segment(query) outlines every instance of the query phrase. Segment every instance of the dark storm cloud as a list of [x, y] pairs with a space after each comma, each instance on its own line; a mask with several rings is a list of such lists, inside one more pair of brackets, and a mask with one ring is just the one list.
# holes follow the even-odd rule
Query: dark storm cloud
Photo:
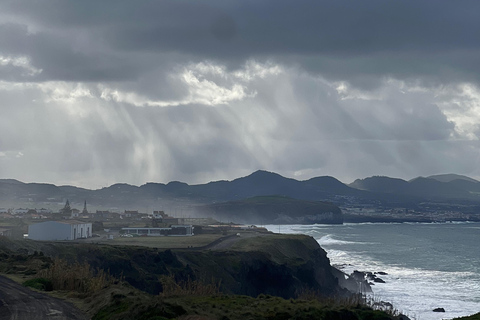
[[122, 181], [139, 184], [149, 181], [183, 180], [195, 184], [217, 179], [232, 179], [259, 169], [273, 170], [288, 176], [307, 178], [317, 175], [333, 175], [345, 181], [376, 174], [408, 177], [445, 172], [479, 175], [478, 154], [480, 92], [477, 88], [480, 72], [480, 25], [478, 1], [295, 1], [272, 0], [212, 1], [122, 1], [0, 0], [0, 177], [96, 186]]
[[227, 1], [91, 1], [71, 2], [50, 0], [38, 2], [26, 1], [3, 1], [1, 8], [5, 13], [17, 18], [20, 23], [30, 24], [33, 34], [9, 33], [12, 37], [5, 47], [18, 48], [17, 52], [31, 56], [37, 68], [44, 69], [43, 78], [92, 80], [133, 79], [146, 70], [146, 65], [154, 65], [162, 60], [156, 54], [177, 53], [177, 60], [215, 59], [232, 66], [237, 66], [250, 58], [265, 59], [270, 58], [279, 61], [299, 63], [312, 72], [318, 72], [336, 79], [348, 76], [361, 83], [361, 78], [388, 76], [407, 78], [419, 75], [452, 80], [463, 78], [478, 80], [480, 61], [480, 23], [476, 13], [480, 11], [480, 3], [476, 1], [389, 1], [382, 0], [362, 1]]

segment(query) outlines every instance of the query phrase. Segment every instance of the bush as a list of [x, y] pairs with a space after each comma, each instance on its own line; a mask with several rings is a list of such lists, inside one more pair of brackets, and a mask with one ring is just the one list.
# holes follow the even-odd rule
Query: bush
[[86, 262], [82, 264], [76, 263], [70, 265], [65, 261], [57, 258], [50, 266], [48, 269], [40, 271], [38, 275], [47, 280], [51, 283], [54, 290], [59, 290], [76, 291], [82, 293], [89, 293], [97, 291], [116, 281], [116, 279], [103, 270], [99, 269], [95, 270]]
[[163, 276], [161, 279], [163, 290], [160, 294], [161, 297], [184, 296], [206, 296], [218, 294], [220, 291], [220, 282], [216, 282], [212, 279], [211, 283], [207, 283], [203, 281], [197, 280], [193, 280], [189, 278], [185, 281], [176, 281], [174, 274], [169, 276]]
[[33, 278], [35, 279], [27, 280], [22, 284], [26, 287], [30, 287], [38, 290], [45, 291], [52, 291], [53, 289], [53, 285], [51, 281], [45, 278]]

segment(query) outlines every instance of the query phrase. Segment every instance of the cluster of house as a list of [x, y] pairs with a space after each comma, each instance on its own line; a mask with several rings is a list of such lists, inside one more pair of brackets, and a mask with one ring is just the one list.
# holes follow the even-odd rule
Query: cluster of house
[[[149, 214], [136, 211], [125, 210], [124, 212], [116, 212], [97, 210], [94, 212], [86, 212], [75, 209], [71, 209], [71, 213], [67, 214], [60, 212], [64, 216], [75, 219], [109, 220], [118, 219], [125, 219], [140, 220], [152, 217]], [[21, 208], [17, 209], [9, 208], [11, 209], [0, 208], [0, 219], [14, 219], [14, 218], [39, 220], [42, 219], [51, 219], [54, 212], [49, 209], [25, 209]]]
[[[150, 219], [153, 228], [124, 228], [120, 233], [135, 236], [189, 236], [193, 235], [193, 226], [185, 223], [182, 219], [171, 217], [166, 214], [162, 211], [154, 211], [153, 214], [141, 213], [137, 211], [130, 210], [126, 210], [122, 213], [98, 210], [91, 214], [87, 209], [87, 205], [85, 201], [83, 210], [74, 209], [70, 207], [69, 201], [67, 200], [64, 207], [59, 212], [54, 214], [51, 210], [45, 209], [0, 209], [0, 218], [16, 218], [45, 220], [41, 222], [28, 225], [28, 238], [34, 240], [42, 240], [46, 241], [61, 240], [73, 240], [93, 237], [92, 221], [121, 220], [123, 219], [136, 221], [134, 220]], [[0, 236], [11, 236], [13, 228], [0, 228]], [[55, 215], [60, 213], [60, 217]]]
[[[58, 221], [47, 221], [29, 225], [28, 228], [28, 238], [33, 240], [48, 241], [63, 241], [89, 238], [93, 236], [92, 229], [92, 223], [76, 220], [60, 220]], [[158, 228], [122, 228], [120, 232], [122, 235], [151, 236], [193, 236], [193, 225], [171, 225], [170, 227]]]
[[[83, 210], [71, 208], [68, 199], [63, 209], [59, 210], [58, 214], [61, 214], [63, 218], [72, 219], [83, 219], [99, 221], [112, 220], [138, 220], [154, 218], [157, 219], [161, 219], [168, 224], [179, 224], [180, 222], [178, 218], [169, 217], [162, 211], [154, 211], [153, 214], [143, 213], [136, 210], [125, 210], [122, 212], [116, 212], [105, 210], [97, 210], [94, 212], [88, 212], [86, 203], [85, 201]], [[43, 208], [39, 209], [19, 208], [18, 209], [12, 208], [0, 208], [0, 219], [12, 219], [16, 218], [36, 220], [46, 219], [45, 220], [51, 219], [54, 213], [52, 210]]]
[[43, 208], [39, 209], [17, 208], [18, 209], [12, 208], [0, 208], [0, 218], [7, 219], [13, 218], [32, 219], [45, 219], [49, 217], [53, 212], [52, 210]]

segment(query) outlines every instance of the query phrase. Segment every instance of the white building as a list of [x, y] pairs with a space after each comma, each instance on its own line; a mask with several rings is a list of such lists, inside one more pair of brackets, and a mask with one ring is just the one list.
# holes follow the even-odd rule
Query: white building
[[34, 240], [43, 240], [47, 241], [56, 240], [72, 240], [91, 237], [92, 235], [92, 223], [87, 223], [75, 220], [66, 220], [64, 221], [49, 221], [30, 225], [28, 229], [28, 238]]
[[20, 209], [15, 209], [14, 214], [24, 214], [28, 212], [29, 211], [28, 207], [27, 209], [19, 208]]
[[51, 214], [52, 212], [52, 210], [43, 208], [40, 209], [39, 210], [38, 208], [37, 213], [42, 214]]

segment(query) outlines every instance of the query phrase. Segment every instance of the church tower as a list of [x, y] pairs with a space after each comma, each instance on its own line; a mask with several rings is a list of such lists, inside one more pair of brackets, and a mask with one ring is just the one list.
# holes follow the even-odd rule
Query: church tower
[[86, 199], [84, 202], [84, 207], [82, 213], [83, 214], [88, 214], [87, 206]]
[[71, 214], [72, 212], [72, 210], [70, 206], [69, 200], [67, 198], [64, 208], [60, 210], [60, 213], [65, 214]]

